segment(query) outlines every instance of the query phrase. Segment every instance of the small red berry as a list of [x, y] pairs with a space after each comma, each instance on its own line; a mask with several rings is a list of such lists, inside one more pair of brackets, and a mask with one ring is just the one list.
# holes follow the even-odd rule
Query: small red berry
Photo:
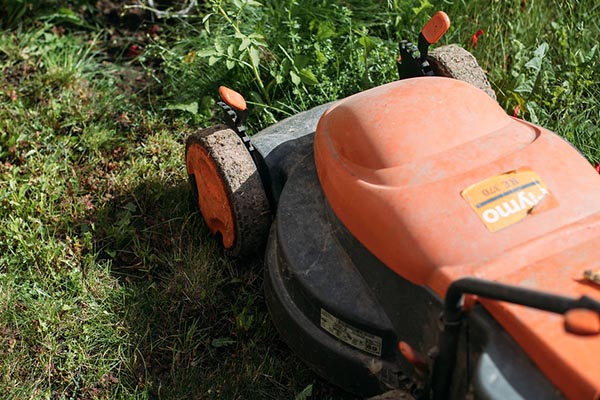
[[479, 37], [484, 34], [484, 30], [480, 29], [478, 31], [473, 34], [470, 41], [471, 45], [473, 48], [477, 46], [478, 40]]
[[155, 24], [154, 24], [147, 30], [147, 34], [154, 37], [158, 35], [161, 29], [159, 25]]
[[520, 105], [516, 105], [513, 110], [513, 117], [518, 118], [520, 113], [521, 108]]
[[130, 45], [126, 53], [126, 57], [129, 58], [134, 58], [142, 54], [143, 50], [142, 50], [141, 46], [140, 46], [136, 44], [131, 44], [133, 45]]

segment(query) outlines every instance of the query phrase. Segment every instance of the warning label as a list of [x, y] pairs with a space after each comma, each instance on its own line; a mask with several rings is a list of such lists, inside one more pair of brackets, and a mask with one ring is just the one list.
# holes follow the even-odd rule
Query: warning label
[[321, 309], [320, 324], [323, 329], [342, 341], [354, 347], [366, 352], [377, 356], [381, 356], [382, 342], [382, 338], [365, 332], [346, 323], [335, 317], [324, 309]]
[[467, 201], [480, 219], [491, 232], [495, 232], [522, 220], [532, 214], [555, 207], [557, 203], [545, 184], [535, 172], [528, 168], [522, 168], [517, 170], [509, 172], [486, 179], [470, 186], [461, 192], [461, 196]]

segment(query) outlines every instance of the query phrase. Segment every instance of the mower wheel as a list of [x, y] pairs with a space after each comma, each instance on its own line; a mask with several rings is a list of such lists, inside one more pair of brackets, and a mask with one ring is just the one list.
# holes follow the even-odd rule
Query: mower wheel
[[186, 143], [186, 166], [193, 192], [203, 217], [211, 233], [220, 235], [227, 255], [235, 258], [258, 252], [266, 241], [271, 221], [271, 214], [268, 200], [257, 168], [249, 152], [238, 135], [227, 126], [215, 126], [197, 131], [189, 136]]
[[436, 76], [440, 76], [449, 77], [466, 82], [482, 90], [496, 101], [496, 95], [486, 77], [484, 72], [478, 64], [476, 59], [470, 52], [455, 44], [438, 47], [430, 52], [427, 58]]

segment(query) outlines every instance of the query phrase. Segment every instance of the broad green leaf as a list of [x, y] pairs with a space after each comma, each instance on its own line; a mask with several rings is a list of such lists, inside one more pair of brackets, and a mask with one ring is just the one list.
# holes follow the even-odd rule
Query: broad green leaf
[[534, 52], [534, 55], [540, 57], [544, 57], [546, 54], [549, 48], [549, 47], [548, 43], [543, 42]]
[[305, 68], [301, 70], [299, 74], [302, 81], [305, 85], [316, 85], [320, 82], [318, 80], [311, 70], [307, 68]]
[[300, 77], [292, 70], [291, 72], [290, 70], [290, 75], [293, 83], [296, 85], [300, 85], [300, 84], [302, 81]]
[[300, 54], [294, 57], [294, 65], [297, 69], [301, 69], [305, 67], [308, 63], [310, 60], [307, 56]]
[[525, 65], [525, 67], [530, 69], [536, 72], [540, 71], [544, 59], [548, 49], [548, 43], [542, 43], [534, 52], [534, 57], [528, 61]]
[[215, 39], [214, 46], [215, 48], [218, 53], [224, 53], [225, 50], [224, 49], [222, 41], [217, 39], [216, 41]]
[[246, 6], [257, 7], [262, 7], [262, 4], [256, 1], [252, 0], [233, 0], [233, 4], [239, 9], [241, 9]]
[[248, 37], [244, 36], [240, 45], [238, 49], [239, 52], [243, 51], [247, 48], [252, 44], [252, 42]]
[[181, 103], [169, 105], [164, 109], [171, 110], [176, 110], [188, 112], [192, 114], [193, 115], [197, 115], [198, 113], [198, 103], [196, 102], [192, 102], [188, 104], [185, 104]]
[[362, 36], [359, 40], [359, 42], [363, 47], [365, 49], [367, 56], [376, 46], [375, 42], [368, 36]]
[[292, 65], [292, 62], [287, 58], [285, 58], [282, 63], [281, 66], [281, 70], [284, 75], [288, 74], [291, 69]]
[[321, 50], [317, 49], [315, 49], [315, 55], [318, 63], [320, 64], [324, 64], [328, 62], [328, 58], [327, 57]]
[[311, 24], [311, 30], [316, 24], [317, 28], [317, 32], [316, 37], [317, 41], [322, 41], [326, 39], [336, 37], [337, 33], [335, 29], [335, 26], [333, 22], [329, 20], [325, 21], [320, 21], [312, 20], [310, 26]]
[[533, 81], [529, 79], [525, 80], [526, 79], [519, 79], [518, 84], [514, 90], [514, 92], [522, 94], [528, 94], [532, 93], [533, 89]]
[[195, 52], [195, 54], [197, 57], [204, 58], [212, 56], [215, 56], [219, 54], [216, 49], [212, 49], [208, 48], [210, 49], [205, 49]]
[[421, 0], [420, 5], [421, 6], [412, 8], [412, 10], [416, 16], [417, 15], [421, 13], [421, 12], [430, 8], [433, 8], [433, 5], [428, 1], [430, 0]]
[[547, 118], [547, 112], [535, 102], [531, 101], [526, 104], [526, 108], [529, 114], [529, 121], [535, 124], [540, 124], [542, 118]]
[[313, 394], [313, 386], [314, 385], [310, 384], [304, 388], [301, 392], [296, 395], [294, 400], [306, 400], [310, 399]]
[[254, 44], [261, 46], [265, 46], [267, 45], [265, 37], [263, 35], [255, 33], [252, 33], [247, 36], [251, 39]]
[[261, 94], [255, 91], [251, 91], [249, 94], [249, 96], [252, 101], [258, 105], [266, 104]]
[[215, 103], [215, 101], [213, 97], [207, 95], [202, 97], [198, 108], [199, 108], [198, 112], [206, 116], [210, 116], [211, 114], [211, 110]]
[[244, 3], [249, 6], [258, 7], [260, 7], [264, 6], [259, 2], [254, 0], [245, 0]]
[[253, 66], [257, 68], [260, 64], [260, 58], [259, 51], [256, 47], [252, 46], [249, 49], [250, 58]]

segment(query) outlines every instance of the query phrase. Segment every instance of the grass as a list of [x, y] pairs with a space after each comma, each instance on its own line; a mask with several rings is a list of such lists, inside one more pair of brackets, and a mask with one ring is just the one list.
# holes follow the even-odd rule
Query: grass
[[[247, 95], [253, 105], [249, 125], [255, 131], [287, 115], [395, 79], [394, 57], [399, 38], [414, 39], [419, 26], [436, 10], [429, 1], [343, 2], [277, 0], [260, 4], [253, 1], [226, 0], [203, 3], [189, 18], [153, 21], [138, 9], [110, 10], [106, 1], [98, 10], [87, 1], [2, 2], [2, 33], [0, 37], [0, 236], [0, 397], [7, 399], [67, 399], [300, 398], [312, 390], [313, 398], [349, 398], [316, 377], [278, 340], [263, 303], [261, 257], [235, 264], [223, 257], [218, 245], [208, 234], [192, 201], [184, 170], [183, 145], [186, 134], [219, 119], [213, 101], [219, 84], [228, 84]], [[456, 0], [443, 6], [454, 22], [443, 42], [456, 42], [470, 49], [486, 70], [502, 106], [510, 113], [519, 104], [522, 117], [550, 128], [571, 141], [592, 162], [599, 162], [600, 87], [598, 78], [598, 6], [592, 1], [519, 1], [493, 2]], [[481, 27], [485, 32], [474, 49], [469, 44], [471, 35]], [[133, 43], [141, 48], [141, 54], [131, 54]]]

